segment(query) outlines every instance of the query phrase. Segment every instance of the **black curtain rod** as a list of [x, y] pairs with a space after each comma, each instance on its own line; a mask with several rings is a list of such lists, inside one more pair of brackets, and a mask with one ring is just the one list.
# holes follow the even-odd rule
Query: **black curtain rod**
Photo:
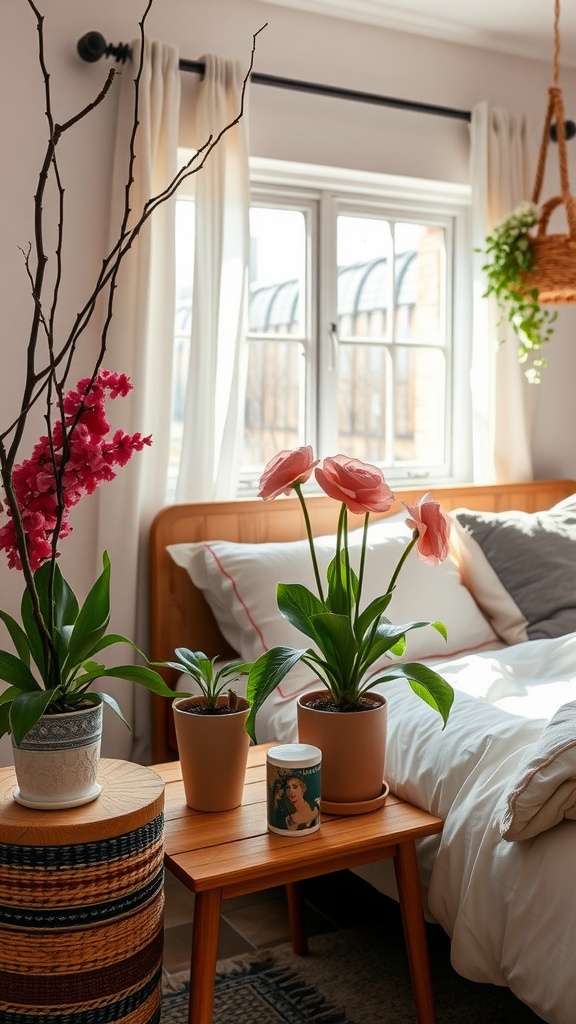
[[[326, 96], [334, 98], [383, 106], [446, 117], [470, 122], [472, 113], [464, 110], [383, 96], [375, 94], [266, 74], [253, 72], [250, 77], [251, 83]], [[88, 62], [95, 62], [103, 56], [114, 57], [117, 62], [123, 63], [131, 56], [129, 45], [120, 43], [116, 46], [107, 43], [101, 34], [93, 31], [88, 33], [78, 41], [77, 50], [82, 59]], [[204, 74], [205, 66], [203, 62], [185, 59], [180, 59], [179, 66], [182, 71]]]
[[[251, 83], [326, 96], [334, 98], [390, 107], [451, 118], [470, 122], [472, 114], [468, 111], [419, 102], [399, 99], [366, 92], [266, 74], [253, 72], [250, 77]], [[181, 59], [179, 63], [180, 70], [203, 74], [205, 69], [203, 62]]]

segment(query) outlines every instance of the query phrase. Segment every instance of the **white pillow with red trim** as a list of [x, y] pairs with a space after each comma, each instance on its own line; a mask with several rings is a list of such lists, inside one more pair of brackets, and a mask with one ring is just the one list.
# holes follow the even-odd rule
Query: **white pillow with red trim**
[[[277, 608], [276, 591], [278, 583], [301, 583], [317, 594], [308, 542], [304, 541], [250, 544], [215, 541], [171, 545], [167, 548], [174, 561], [188, 572], [195, 586], [202, 590], [224, 637], [243, 660], [252, 662], [271, 647], [282, 645], [300, 648], [310, 647], [310, 641], [283, 617]], [[498, 638], [460, 578], [458, 568], [451, 558], [434, 567], [422, 563], [413, 549], [405, 562], [387, 613], [388, 619], [398, 624], [414, 620], [442, 621], [448, 629], [447, 643], [432, 626], [408, 632], [405, 661], [443, 657], [494, 646]], [[396, 566], [412, 535], [403, 516], [395, 516], [370, 524], [361, 608], [386, 591]], [[295, 696], [315, 677], [308, 667], [298, 664], [279, 687], [282, 696]], [[319, 537], [315, 544], [322, 582], [326, 580], [326, 569], [335, 552], [335, 537]], [[349, 541], [352, 564], [357, 572], [363, 533], [362, 529], [350, 532]], [[376, 665], [377, 669], [395, 659], [385, 659]]]

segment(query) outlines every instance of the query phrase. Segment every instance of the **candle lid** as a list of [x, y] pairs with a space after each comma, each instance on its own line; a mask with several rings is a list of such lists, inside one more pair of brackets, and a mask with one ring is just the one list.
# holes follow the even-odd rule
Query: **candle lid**
[[321, 759], [321, 750], [317, 747], [309, 744], [297, 743], [274, 746], [267, 751], [267, 760], [272, 764], [278, 767], [308, 767], [316, 765]]

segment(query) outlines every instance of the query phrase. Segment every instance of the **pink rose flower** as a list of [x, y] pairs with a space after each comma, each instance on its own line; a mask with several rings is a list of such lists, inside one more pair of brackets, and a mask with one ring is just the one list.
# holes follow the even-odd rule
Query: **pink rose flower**
[[418, 557], [427, 564], [434, 566], [445, 560], [449, 552], [449, 542], [451, 523], [447, 515], [441, 510], [439, 502], [426, 493], [413, 507], [403, 502], [410, 516], [406, 521], [407, 525], [413, 530], [417, 530], [419, 535], [416, 548]]
[[304, 446], [294, 450], [283, 450], [271, 459], [265, 468], [259, 482], [260, 489], [257, 495], [264, 500], [272, 499], [283, 493], [289, 495], [294, 485], [305, 483], [309, 478], [314, 467], [318, 465], [319, 460], [314, 460], [313, 450], [311, 446]]
[[394, 502], [394, 497], [380, 469], [356, 459], [340, 455], [324, 458], [322, 467], [315, 470], [316, 480], [328, 496], [346, 504], [349, 511], [358, 514], [364, 514], [368, 512], [386, 512]]

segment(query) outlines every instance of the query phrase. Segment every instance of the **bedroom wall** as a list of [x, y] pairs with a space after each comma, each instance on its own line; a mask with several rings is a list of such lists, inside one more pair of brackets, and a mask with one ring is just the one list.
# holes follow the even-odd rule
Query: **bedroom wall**
[[[489, 52], [273, 6], [259, 0], [157, 0], [149, 20], [149, 36], [177, 44], [183, 57], [198, 58], [210, 51], [247, 62], [254, 32], [268, 22], [258, 39], [255, 69], [260, 71], [467, 109], [482, 100], [513, 109], [531, 111], [539, 123], [543, 116], [551, 62], [549, 41], [543, 41], [543, 62], [511, 58]], [[462, 122], [256, 86], [252, 88], [250, 121], [252, 148], [255, 155], [465, 182], [468, 170], [468, 125]], [[20, 391], [31, 302], [19, 246], [25, 247], [32, 233], [32, 199], [44, 140], [43, 89], [37, 63], [35, 22], [26, 0], [2, 0], [0, 7], [0, 122], [2, 137], [2, 187], [0, 191], [0, 269], [2, 372], [0, 376], [0, 428], [13, 417]], [[63, 305], [71, 316], [93, 277], [104, 249], [115, 104], [113, 98], [83, 123], [61, 147], [69, 207], [67, 221], [70, 242], [66, 257]], [[56, 116], [63, 121], [96, 94], [110, 63], [84, 64], [75, 53], [76, 40], [88, 30], [99, 30], [113, 43], [134, 39], [145, 0], [98, 0], [37, 0], [45, 15], [48, 64], [51, 70]], [[576, 321], [574, 307], [561, 309], [549, 370], [538, 394], [539, 407], [534, 446], [537, 476], [576, 475], [576, 458], [573, 452], [575, 413], [571, 393], [576, 360], [573, 337]], [[87, 501], [77, 511], [74, 534], [63, 552], [63, 567], [81, 592], [91, 581], [100, 556], [93, 543], [95, 505]], [[0, 562], [1, 606], [15, 612], [22, 582]], [[576, 94], [576, 70], [565, 70], [562, 81], [567, 98]], [[195, 75], [184, 75], [184, 97], [194, 86]], [[87, 338], [86, 369], [95, 338]], [[122, 531], [127, 524], [110, 522], [110, 531]], [[576, 183], [576, 147], [571, 156]]]

